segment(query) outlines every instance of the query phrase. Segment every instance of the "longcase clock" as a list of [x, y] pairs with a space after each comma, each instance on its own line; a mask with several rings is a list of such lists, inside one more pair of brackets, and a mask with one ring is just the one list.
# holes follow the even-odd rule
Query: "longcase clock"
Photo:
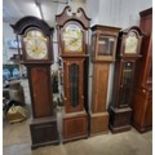
[[11, 25], [16, 33], [18, 38], [20, 37], [22, 44], [22, 58], [21, 63], [25, 65], [27, 69], [28, 75], [28, 80], [30, 88], [30, 92], [32, 105], [32, 110], [33, 118], [30, 124], [30, 128], [32, 141], [32, 148], [48, 144], [57, 143], [58, 141], [58, 137], [56, 121], [53, 110], [52, 95], [52, 83], [50, 75], [50, 67], [52, 63], [53, 52], [52, 47], [52, 42], [51, 37], [53, 33], [53, 29], [48, 26], [46, 22], [35, 17], [28, 16], [21, 19], [14, 25]]
[[128, 130], [132, 127], [130, 125], [131, 119], [132, 110], [131, 108], [131, 104], [133, 96], [133, 88], [136, 63], [137, 59], [141, 57], [140, 53], [140, 49], [143, 36], [142, 32], [141, 31], [138, 27], [135, 26], [128, 29], [124, 30], [121, 31], [119, 35], [118, 46], [116, 56], [114, 79], [112, 101], [110, 105], [110, 127], [113, 133], [114, 132], [119, 132]]
[[83, 138], [88, 136], [88, 117], [84, 107], [86, 100], [86, 96], [84, 91], [86, 88], [85, 84], [87, 83], [85, 76], [86, 76], [86, 67], [85, 67], [87, 55], [87, 45], [86, 47], [88, 32], [89, 24], [90, 20], [86, 15], [83, 9], [79, 8], [76, 13], [71, 13], [71, 9], [68, 5], [63, 11], [62, 13], [56, 16], [57, 26], [58, 39], [59, 47], [59, 53], [62, 58], [63, 62], [63, 69], [64, 91], [64, 98], [65, 112], [63, 120], [63, 140], [64, 142], [77, 139]]
[[150, 130], [152, 127], [152, 8], [150, 8], [141, 12], [140, 13], [140, 27], [145, 34], [143, 40], [141, 53], [143, 57], [137, 62], [136, 73], [136, 80], [134, 90], [134, 94], [132, 106], [133, 110], [132, 123], [133, 125], [138, 131], [143, 132]]
[[108, 84], [108, 79], [109, 75], [110, 65], [115, 59], [116, 48], [118, 35], [120, 30], [120, 28], [100, 25], [95, 25], [91, 28], [92, 30], [92, 53], [93, 69], [92, 90], [92, 101], [90, 113], [90, 134], [91, 136], [108, 131], [109, 119], [109, 114], [106, 109], [107, 94]]

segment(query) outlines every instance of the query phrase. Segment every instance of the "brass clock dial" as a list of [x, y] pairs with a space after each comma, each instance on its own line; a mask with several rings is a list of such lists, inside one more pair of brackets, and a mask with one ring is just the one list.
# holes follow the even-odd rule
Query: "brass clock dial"
[[137, 50], [138, 43], [138, 39], [135, 33], [134, 32], [130, 32], [128, 36], [125, 41], [125, 49], [124, 53], [129, 54], [136, 54]]
[[47, 38], [45, 37], [44, 36], [40, 31], [36, 30], [30, 30], [32, 31], [28, 31], [25, 38], [24, 39], [26, 53], [27, 59], [39, 59], [37, 60], [43, 59], [47, 59], [48, 48], [47, 47]]
[[83, 49], [82, 48], [83, 35], [81, 30], [78, 26], [74, 24], [72, 24], [68, 25], [64, 30], [63, 33], [64, 49], [65, 52], [82, 52]]

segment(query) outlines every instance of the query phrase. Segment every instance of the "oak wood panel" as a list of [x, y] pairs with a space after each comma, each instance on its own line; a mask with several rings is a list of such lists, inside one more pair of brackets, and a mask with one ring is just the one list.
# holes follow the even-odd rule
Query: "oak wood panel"
[[108, 112], [104, 112], [100, 113], [92, 114], [90, 120], [91, 118], [91, 126], [90, 128], [91, 132], [91, 136], [102, 133], [104, 133], [108, 132], [109, 117], [109, 116]]
[[102, 112], [106, 111], [106, 107], [107, 91], [108, 84], [109, 68], [109, 64], [107, 63], [94, 63], [93, 70], [93, 83], [92, 102], [93, 100], [92, 107], [92, 111], [93, 113], [98, 112]]

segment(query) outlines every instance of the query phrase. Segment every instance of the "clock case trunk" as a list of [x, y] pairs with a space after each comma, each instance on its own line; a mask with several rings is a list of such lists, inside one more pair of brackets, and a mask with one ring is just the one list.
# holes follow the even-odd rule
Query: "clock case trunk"
[[51, 37], [53, 33], [53, 28], [50, 28], [44, 21], [32, 16], [28, 16], [19, 20], [15, 25], [11, 25], [11, 26], [19, 39], [19, 35], [22, 38], [25, 34], [26, 30], [37, 29], [35, 30], [40, 30], [44, 35], [48, 37], [49, 42], [48, 43], [48, 59], [46, 60], [27, 60], [25, 56], [26, 52], [24, 42], [22, 42], [22, 51], [18, 50], [20, 56], [22, 52], [23, 57], [22, 58], [21, 63], [26, 66], [28, 74], [28, 79], [30, 91], [33, 118], [31, 119], [30, 126], [30, 130], [31, 134], [32, 144], [31, 148], [34, 149], [41, 146], [52, 144], [58, 144], [59, 142], [58, 136], [57, 125], [56, 121], [57, 121], [56, 117], [54, 113], [54, 110], [52, 98], [52, 84], [50, 72], [50, 67], [52, 63], [53, 56], [52, 55], [52, 42]]
[[[110, 121], [109, 126], [112, 132], [115, 133], [125, 131], [127, 131], [131, 129], [131, 121], [132, 111], [131, 104], [133, 100], [133, 96], [134, 92], [133, 89], [135, 78], [135, 72], [136, 64], [137, 60], [141, 58], [140, 52], [142, 39], [143, 35], [141, 31], [138, 27], [134, 26], [130, 28], [120, 32], [118, 42], [116, 55], [116, 59], [114, 71], [114, 80], [113, 85], [112, 100], [109, 107]], [[137, 49], [136, 53], [132, 54], [128, 54], [124, 53], [124, 47], [125, 41], [124, 41], [126, 37], [132, 30], [136, 32], [138, 37], [138, 42]]]
[[[80, 139], [83, 138], [87, 138], [88, 136], [88, 115], [86, 111], [87, 99], [87, 92], [86, 94], [87, 88], [87, 74], [88, 72], [86, 67], [88, 66], [87, 62], [88, 62], [87, 48], [86, 41], [88, 39], [86, 36], [88, 33], [90, 18], [87, 17], [83, 9], [79, 8], [76, 13], [71, 13], [71, 9], [69, 6], [65, 7], [62, 13], [58, 15], [56, 15], [57, 27], [58, 41], [59, 45], [58, 47], [60, 56], [62, 57], [63, 63], [64, 96], [63, 98], [65, 111], [63, 121], [63, 142], [67, 142]], [[82, 28], [83, 36], [83, 51], [81, 52], [76, 51], [72, 52], [71, 51], [65, 52], [64, 48], [64, 44], [62, 39], [63, 29], [68, 23], [72, 23], [76, 24], [77, 23]], [[72, 78], [69, 77], [71, 76], [75, 80], [77, 84], [76, 85], [78, 92], [74, 92], [74, 88], [72, 88]], [[71, 75], [72, 69], [70, 68], [73, 68], [78, 71], [75, 72], [75, 74], [73, 70], [73, 75]], [[75, 94], [73, 93], [78, 94], [77, 97], [73, 98], [72, 94]], [[76, 99], [78, 103], [76, 106]], [[72, 67], [75, 66], [77, 67]], [[78, 82], [77, 80], [78, 77]]]

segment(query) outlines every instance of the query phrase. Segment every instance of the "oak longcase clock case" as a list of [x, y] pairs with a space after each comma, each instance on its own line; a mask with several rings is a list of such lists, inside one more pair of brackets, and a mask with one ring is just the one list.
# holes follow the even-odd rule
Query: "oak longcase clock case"
[[58, 135], [57, 130], [56, 119], [54, 115], [52, 96], [52, 83], [50, 73], [50, 67], [52, 63], [52, 42], [51, 37], [53, 34], [53, 29], [48, 26], [46, 22], [35, 17], [29, 16], [21, 19], [14, 25], [10, 25], [13, 27], [14, 31], [17, 35], [17, 38], [21, 40], [22, 44], [22, 50], [19, 50], [19, 54], [22, 54], [22, 58], [21, 63], [25, 65], [27, 69], [28, 75], [28, 80], [30, 89], [30, 93], [32, 106], [32, 112], [33, 118], [30, 124], [31, 135], [32, 141], [32, 148], [48, 144], [57, 143], [58, 141]]
[[59, 54], [62, 58], [63, 62], [64, 92], [64, 96], [65, 114], [63, 120], [63, 140], [64, 142], [72, 140], [77, 139], [83, 138], [88, 136], [88, 117], [84, 107], [86, 100], [86, 96], [84, 90], [85, 90], [87, 81], [85, 81], [86, 71], [87, 73], [86, 66], [86, 60], [88, 56], [87, 53], [87, 45], [86, 47], [88, 36], [88, 31], [90, 19], [87, 17], [83, 9], [79, 8], [76, 13], [72, 13], [71, 9], [69, 6], [65, 7], [62, 13], [58, 15], [56, 15], [57, 27], [58, 40], [59, 46]]
[[91, 48], [92, 54], [93, 69], [92, 88], [92, 102], [90, 112], [90, 135], [92, 136], [96, 134], [103, 133], [108, 131], [109, 119], [109, 113], [108, 113], [106, 108], [107, 98], [108, 84], [109, 78], [110, 64], [114, 62], [115, 58], [118, 34], [119, 34], [120, 28], [107, 26], [101, 25], [93, 25], [95, 26], [91, 27], [92, 31], [92, 50]]
[[118, 46], [116, 56], [114, 79], [112, 101], [110, 105], [110, 127], [113, 133], [114, 132], [118, 132], [128, 130], [130, 129], [131, 118], [132, 110], [130, 106], [133, 98], [133, 87], [135, 75], [135, 71], [136, 63], [137, 59], [141, 58], [140, 51], [143, 35], [141, 31], [138, 27], [135, 26], [128, 29], [124, 30], [121, 31], [119, 35]]

